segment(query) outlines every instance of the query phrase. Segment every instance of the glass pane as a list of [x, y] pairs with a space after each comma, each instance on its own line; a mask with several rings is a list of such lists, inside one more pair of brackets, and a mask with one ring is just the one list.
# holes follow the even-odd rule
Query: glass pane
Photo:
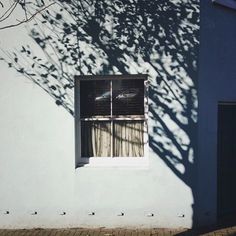
[[113, 155], [116, 157], [140, 157], [144, 156], [144, 126], [144, 122], [142, 121], [115, 121], [113, 124]]
[[140, 79], [135, 80], [135, 79], [126, 79], [124, 80], [113, 80], [112, 82], [113, 104], [113, 115], [143, 115], [144, 113], [144, 80]]
[[102, 121], [82, 121], [81, 124], [81, 153], [82, 157], [110, 157], [111, 155], [111, 124], [110, 122]]
[[94, 81], [81, 81], [80, 84], [80, 114], [82, 118], [95, 116], [110, 115], [110, 85], [110, 81], [106, 80], [96, 80], [98, 81], [92, 80]]

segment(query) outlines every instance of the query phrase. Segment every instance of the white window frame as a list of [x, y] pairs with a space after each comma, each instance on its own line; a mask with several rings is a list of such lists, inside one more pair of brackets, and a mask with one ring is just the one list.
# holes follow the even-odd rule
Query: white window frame
[[[148, 152], [149, 147], [148, 140], [148, 79], [147, 75], [142, 75], [98, 75], [90, 76], [92, 75], [75, 76], [75, 97], [74, 95], [75, 103], [75, 158], [75, 163], [76, 167], [133, 167], [144, 168], [148, 167], [149, 163]], [[135, 80], [140, 79], [144, 79], [144, 119], [137, 116], [131, 116], [127, 117], [127, 115], [121, 116], [117, 118], [107, 118], [103, 117], [99, 118], [80, 118], [80, 81], [89, 80], [117, 80], [122, 78], [122, 80], [129, 79], [133, 79]], [[84, 120], [90, 121], [99, 120], [97, 121], [106, 120], [144, 120], [144, 157], [91, 157], [87, 158], [81, 156], [81, 121]], [[112, 141], [111, 144], [112, 147]]]

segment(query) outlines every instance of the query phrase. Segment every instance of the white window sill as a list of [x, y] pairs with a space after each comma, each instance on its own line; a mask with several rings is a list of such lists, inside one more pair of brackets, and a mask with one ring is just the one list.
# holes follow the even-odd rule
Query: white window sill
[[149, 159], [146, 157], [120, 157], [116, 158], [106, 157], [95, 157], [97, 158], [92, 157], [90, 158], [80, 158], [78, 165], [78, 167], [122, 167], [127, 168], [125, 167], [132, 168], [138, 168], [147, 169], [149, 165]]

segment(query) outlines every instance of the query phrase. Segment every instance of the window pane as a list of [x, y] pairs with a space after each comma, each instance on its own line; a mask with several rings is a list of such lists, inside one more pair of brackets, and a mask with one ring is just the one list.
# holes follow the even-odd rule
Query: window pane
[[102, 115], [110, 115], [110, 81], [106, 80], [95, 80], [91, 81], [81, 81], [80, 84], [80, 92], [81, 90], [80, 97], [80, 110], [81, 116], [82, 118], [95, 116]]
[[144, 80], [140, 79], [135, 80], [135, 79], [126, 79], [124, 80], [113, 80], [112, 82], [113, 104], [113, 115], [143, 115], [144, 113]]
[[81, 153], [82, 157], [107, 157], [111, 156], [111, 126], [110, 122], [98, 121], [81, 121]]
[[144, 141], [143, 137], [144, 131], [144, 122], [142, 121], [115, 121], [113, 124], [113, 155], [116, 157], [140, 157], [144, 156]]

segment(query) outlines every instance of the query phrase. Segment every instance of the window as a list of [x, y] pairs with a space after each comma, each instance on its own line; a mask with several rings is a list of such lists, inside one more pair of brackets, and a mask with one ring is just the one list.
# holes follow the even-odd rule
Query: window
[[147, 95], [146, 76], [142, 75], [119, 76], [81, 76], [76, 79], [76, 88], [75, 93], [76, 107], [75, 111], [76, 117], [76, 140], [78, 163], [95, 163], [102, 165], [105, 163], [137, 163], [141, 158], [141, 162], [145, 159], [147, 146]]

